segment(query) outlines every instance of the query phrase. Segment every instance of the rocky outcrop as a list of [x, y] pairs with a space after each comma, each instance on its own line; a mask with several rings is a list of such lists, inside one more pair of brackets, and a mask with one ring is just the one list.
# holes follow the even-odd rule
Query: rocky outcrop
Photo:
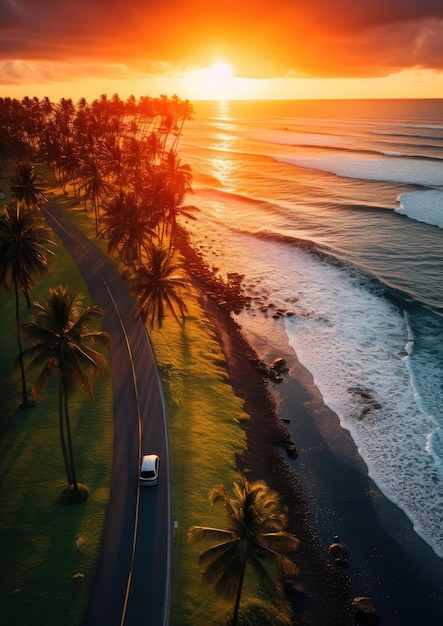
[[282, 375], [288, 372], [284, 358], [276, 358], [272, 364], [266, 364], [261, 361], [255, 363], [255, 368], [262, 376], [271, 380], [276, 383], [282, 383], [284, 379]]

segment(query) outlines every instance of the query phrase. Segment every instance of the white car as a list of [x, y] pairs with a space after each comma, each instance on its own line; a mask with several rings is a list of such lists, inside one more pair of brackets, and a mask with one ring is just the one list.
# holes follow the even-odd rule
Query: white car
[[158, 484], [159, 474], [159, 467], [160, 459], [158, 455], [154, 454], [143, 455], [140, 472], [140, 484], [143, 486], [150, 486]]

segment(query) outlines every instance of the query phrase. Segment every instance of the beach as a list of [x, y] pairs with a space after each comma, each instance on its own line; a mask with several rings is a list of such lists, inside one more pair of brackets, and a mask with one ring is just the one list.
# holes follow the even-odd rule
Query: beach
[[[374, 602], [383, 624], [407, 626], [420, 623], [429, 625], [438, 624], [443, 617], [442, 570], [441, 561], [426, 543], [418, 537], [404, 513], [384, 496], [370, 478], [365, 464], [348, 432], [341, 427], [338, 418], [325, 404], [309, 373], [299, 362], [286, 337], [280, 319], [276, 318], [272, 342], [260, 333], [262, 326], [260, 316], [244, 307], [242, 296], [230, 288], [223, 291], [218, 281], [215, 289], [203, 259], [186, 245], [184, 251], [187, 266], [200, 293], [206, 314], [213, 323], [228, 364], [229, 381], [235, 393], [244, 400], [244, 409], [251, 417], [244, 425], [247, 438], [247, 453], [237, 461], [239, 469], [251, 479], [263, 479], [281, 495], [288, 509], [289, 529], [301, 539], [301, 546], [293, 558], [301, 569], [298, 581], [302, 586], [292, 595], [294, 615], [302, 614], [318, 626], [324, 624], [342, 626], [355, 623], [350, 606], [353, 597], [370, 596]], [[257, 371], [259, 362], [272, 363], [275, 358], [284, 358], [288, 369], [281, 384], [272, 382]], [[327, 552], [334, 535], [338, 535], [349, 551], [349, 568], [343, 569], [334, 563]], [[297, 445], [298, 457], [290, 460], [285, 450], [285, 443], [289, 438]]]

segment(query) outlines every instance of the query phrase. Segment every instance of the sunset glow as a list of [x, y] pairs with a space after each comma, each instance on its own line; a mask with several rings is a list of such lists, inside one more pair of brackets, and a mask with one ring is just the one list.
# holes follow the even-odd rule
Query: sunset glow
[[94, 98], [102, 93], [139, 96], [148, 93], [154, 95], [175, 93], [188, 99], [311, 98], [388, 98], [441, 97], [443, 93], [443, 4], [410, 0], [388, 4], [383, 0], [363, 4], [347, 0], [298, 4], [291, 0], [274, 0], [271, 8], [266, 0], [247, 0], [243, 3], [226, 0], [222, 6], [214, 0], [170, 0], [167, 5], [139, 0], [81, 3], [70, 0], [56, 4], [51, 0], [3, 0], [0, 27], [0, 95], [13, 97]]
[[193, 71], [184, 79], [184, 89], [193, 94], [192, 98], [197, 99], [205, 99], [208, 94], [212, 94], [211, 99], [230, 99], [236, 97], [235, 79], [232, 77], [233, 71], [232, 66], [222, 61], [218, 61], [211, 66]]

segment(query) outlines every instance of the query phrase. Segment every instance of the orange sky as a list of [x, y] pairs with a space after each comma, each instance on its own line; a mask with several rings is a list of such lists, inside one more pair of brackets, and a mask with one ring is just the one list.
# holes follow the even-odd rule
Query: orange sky
[[[0, 0], [0, 97], [47, 96], [54, 100], [63, 97], [94, 99], [103, 93], [119, 93], [120, 97], [177, 93], [181, 98], [199, 99], [238, 98], [443, 97], [443, 0], [259, 0]], [[224, 62], [232, 67], [233, 75], [219, 75], [208, 70], [215, 62]]]

